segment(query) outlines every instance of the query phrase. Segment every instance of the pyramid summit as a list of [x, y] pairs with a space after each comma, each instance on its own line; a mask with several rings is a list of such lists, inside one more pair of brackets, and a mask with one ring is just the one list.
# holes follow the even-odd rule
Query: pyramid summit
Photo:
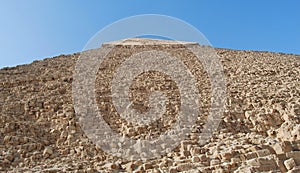
[[127, 39], [115, 41], [103, 43], [103, 45], [129, 45], [133, 46], [146, 45], [196, 45], [199, 43], [193, 42], [187, 42], [183, 41], [169, 40], [151, 39], [147, 38], [131, 38]]

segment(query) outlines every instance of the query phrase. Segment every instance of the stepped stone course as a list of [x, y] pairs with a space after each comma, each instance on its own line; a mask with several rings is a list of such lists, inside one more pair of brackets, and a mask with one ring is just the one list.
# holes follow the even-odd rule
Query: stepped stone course
[[[192, 69], [192, 63], [187, 65], [197, 77], [197, 82], [202, 100], [199, 106], [201, 113], [191, 133], [177, 148], [158, 158], [147, 160], [129, 160], [116, 157], [105, 152], [91, 141], [82, 130], [75, 112], [72, 97], [72, 84], [75, 65], [80, 53], [49, 58], [26, 65], [0, 69], [0, 172], [137, 172], [208, 172], [212, 173], [247, 172], [300, 172], [300, 56], [296, 55], [279, 53], [222, 49], [215, 49], [223, 66], [227, 85], [227, 94], [225, 110], [220, 125], [208, 142], [201, 146], [196, 142], [202, 130], [210, 107], [210, 83], [204, 68], [199, 63], [197, 69]], [[132, 100], [138, 110], [147, 111], [147, 105], [143, 104], [148, 95], [134, 95], [139, 88], [150, 89], [142, 82], [146, 78], [151, 87], [163, 89], [167, 96], [173, 97], [172, 105], [165, 109], [171, 114], [171, 118], [152, 125], [148, 127], [133, 125], [116, 116], [110, 116], [104, 117], [114, 130], [134, 139], [148, 139], [155, 138], [172, 126], [176, 111], [174, 105], [178, 104], [179, 97], [176, 86], [166, 76], [153, 72], [137, 78], [132, 88]], [[184, 62], [194, 58], [183, 46], [192, 46], [196, 43], [151, 40], [141, 39], [130, 39], [123, 43], [119, 42], [106, 43], [102, 46], [115, 46], [114, 50], [107, 56], [107, 60], [99, 70], [96, 82], [96, 94], [109, 94], [109, 84], [103, 81], [110, 79], [114, 67], [109, 65], [138, 52], [155, 49], [169, 52], [173, 55], [181, 56]], [[106, 110], [106, 100], [98, 99], [98, 106]], [[154, 86], [158, 81], [164, 84]]]

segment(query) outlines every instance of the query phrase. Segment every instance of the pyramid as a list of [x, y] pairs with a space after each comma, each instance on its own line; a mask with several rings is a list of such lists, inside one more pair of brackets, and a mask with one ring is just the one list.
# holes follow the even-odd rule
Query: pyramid
[[[106, 151], [90, 139], [79, 120], [81, 115], [76, 111], [73, 98], [74, 71], [76, 70], [76, 64], [83, 53], [64, 55], [33, 62], [30, 64], [0, 69], [0, 172], [149, 172], [289, 172], [300, 172], [300, 55], [254, 51], [231, 50], [218, 48], [214, 50], [222, 65], [226, 82], [226, 95], [224, 108], [218, 127], [207, 141], [201, 145], [197, 142], [203, 131], [211, 106], [212, 83], [206, 70], [200, 63], [195, 61], [195, 56], [186, 48], [190, 46], [197, 46], [197, 43], [165, 40], [137, 39], [138, 38], [105, 43], [101, 47], [113, 47], [99, 66], [95, 83], [96, 101], [103, 118], [113, 131], [134, 140], [145, 140], [154, 139], [166, 132], [176, 123], [181, 96], [178, 87], [170, 76], [153, 71], [138, 76], [130, 87], [130, 94], [129, 99], [133, 104], [133, 108], [141, 112], [149, 111], [148, 99], [150, 90], [161, 90], [170, 101], [166, 103], [166, 112], [160, 120], [147, 126], [134, 125], [118, 115], [113, 105], [110, 88], [114, 72], [129, 57], [140, 52], [155, 50], [168, 52], [170, 55], [178, 57], [184, 62], [196, 79], [196, 85], [199, 92], [199, 114], [190, 132], [178, 145], [163, 155], [154, 158], [142, 160], [118, 157]], [[99, 49], [85, 51], [92, 54]]]

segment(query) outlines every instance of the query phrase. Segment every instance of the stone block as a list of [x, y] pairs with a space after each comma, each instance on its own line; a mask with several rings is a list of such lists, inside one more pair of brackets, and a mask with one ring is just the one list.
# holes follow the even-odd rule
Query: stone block
[[258, 156], [258, 157], [262, 157], [267, 156], [271, 154], [269, 150], [267, 149], [263, 149], [265, 150], [260, 150], [256, 151], [256, 152]]
[[296, 164], [293, 158], [291, 158], [289, 159], [284, 161], [284, 164], [287, 169], [288, 170], [289, 170], [293, 169], [296, 165]]

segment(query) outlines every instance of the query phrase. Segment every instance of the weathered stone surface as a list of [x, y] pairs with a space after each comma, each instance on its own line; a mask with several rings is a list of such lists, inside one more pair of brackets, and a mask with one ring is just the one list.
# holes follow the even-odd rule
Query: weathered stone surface
[[299, 165], [300, 165], [300, 151], [293, 151], [286, 153], [286, 157], [289, 158], [293, 158], [294, 159], [296, 164]]
[[300, 166], [298, 166], [293, 169], [288, 171], [287, 173], [299, 173], [300, 171]]
[[193, 168], [193, 164], [191, 163], [182, 163], [180, 164], [176, 167], [176, 168], [178, 172], [188, 171], [192, 169]]
[[[158, 158], [140, 161], [127, 160], [110, 155], [94, 144], [83, 131], [74, 108], [72, 94], [73, 71], [80, 54], [65, 55], [34, 62], [28, 65], [0, 69], [0, 172], [85, 172], [180, 172], [184, 171], [217, 172], [299, 172], [300, 158], [300, 101], [299, 97], [300, 63], [300, 56], [296, 55], [266, 52], [246, 51], [239, 51], [224, 49], [215, 49], [222, 63], [227, 84], [227, 92], [226, 103], [219, 127], [208, 141], [200, 145], [196, 142], [201, 138], [203, 128], [211, 107], [211, 84], [205, 69], [199, 64], [191, 62], [193, 56], [180, 44], [168, 41], [134, 39], [128, 41], [123, 45], [118, 42], [109, 43], [104, 46], [111, 46], [118, 45], [99, 70], [96, 82], [96, 94], [103, 96], [110, 95], [110, 81], [116, 69], [113, 64], [119, 62], [123, 58], [139, 52], [153, 49], [167, 52], [175, 56], [180, 57], [195, 76], [201, 100], [199, 104], [200, 113], [190, 134], [173, 150], [168, 150], [167, 154]], [[138, 111], [147, 111], [148, 92], [164, 88], [174, 104], [167, 109], [169, 115], [163, 123], [156, 123], [152, 126], [135, 126], [122, 119], [108, 114], [105, 118], [114, 131], [134, 139], [152, 139], [167, 131], [176, 121], [176, 114], [179, 109], [180, 93], [176, 93], [176, 85], [166, 76], [154, 73], [143, 75], [134, 82], [130, 90], [133, 94], [131, 100]], [[113, 106], [107, 106], [111, 101], [109, 97], [99, 97], [99, 109], [114, 112]], [[193, 46], [196, 44], [184, 42], [184, 46]], [[169, 147], [164, 144], [161, 149]]]
[[294, 159], [292, 158], [289, 159], [284, 161], [284, 164], [287, 169], [288, 170], [289, 170], [293, 169], [296, 165], [296, 163]]

